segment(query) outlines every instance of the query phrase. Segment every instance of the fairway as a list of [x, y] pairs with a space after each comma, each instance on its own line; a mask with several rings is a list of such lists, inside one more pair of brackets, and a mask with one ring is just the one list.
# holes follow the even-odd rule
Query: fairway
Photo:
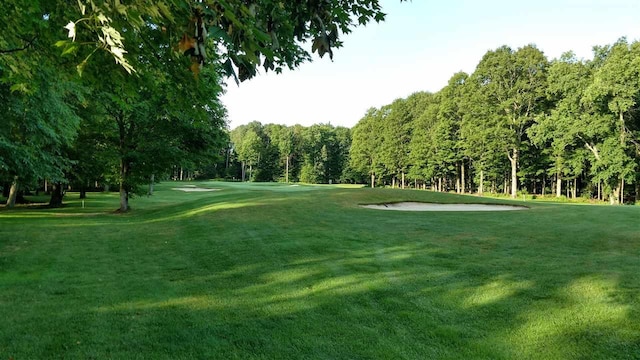
[[[76, 193], [67, 194], [65, 207], [58, 209], [20, 208], [0, 212], [0, 359], [507, 359], [640, 359], [640, 206], [604, 206], [511, 201], [414, 190], [371, 189], [348, 186], [205, 182], [191, 183], [166, 182], [157, 186], [155, 196], [133, 198], [130, 213], [116, 214], [118, 194], [89, 193], [83, 205]], [[368, 210], [359, 205], [407, 202], [502, 204], [526, 206], [528, 211], [409, 212]], [[187, 188], [216, 191], [183, 191]]]

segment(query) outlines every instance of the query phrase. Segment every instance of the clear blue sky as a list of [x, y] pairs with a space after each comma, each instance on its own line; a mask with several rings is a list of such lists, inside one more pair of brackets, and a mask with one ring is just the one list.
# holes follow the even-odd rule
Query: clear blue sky
[[454, 73], [460, 71], [471, 73], [486, 52], [505, 44], [515, 48], [533, 43], [551, 59], [559, 57], [563, 52], [572, 50], [581, 58], [591, 58], [592, 46], [611, 44], [624, 35], [630, 40], [640, 39], [640, 0], [550, 0], [527, 1], [417, 0], [401, 3], [397, 0], [380, 0], [388, 18], [383, 22], [356, 29], [352, 34], [343, 35], [344, 47], [334, 52], [334, 61], [314, 56], [314, 61], [303, 65], [295, 71], [287, 71], [279, 75], [262, 72], [255, 78], [237, 86], [232, 80], [228, 81], [228, 89], [222, 100], [228, 110], [231, 129], [255, 120], [266, 123], [311, 125], [315, 123], [327, 123], [349, 127], [354, 126], [370, 107], [379, 107], [417, 91], [439, 91]]

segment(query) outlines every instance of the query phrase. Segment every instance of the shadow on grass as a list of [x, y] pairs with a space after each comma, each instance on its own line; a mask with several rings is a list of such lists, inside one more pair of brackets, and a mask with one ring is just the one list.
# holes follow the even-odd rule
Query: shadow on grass
[[[144, 237], [126, 239], [110, 233], [93, 242], [67, 241], [64, 248], [46, 254], [51, 263], [43, 269], [27, 269], [6, 260], [0, 264], [10, 271], [0, 274], [2, 314], [6, 321], [0, 332], [0, 353], [27, 358], [62, 356], [69, 358], [293, 358], [522, 359], [628, 359], [640, 355], [640, 292], [638, 227], [633, 225], [637, 212], [615, 209], [606, 228], [601, 226], [602, 209], [576, 208], [571, 214], [559, 207], [539, 207], [526, 214], [385, 214], [346, 206], [364, 197], [340, 191], [321, 198], [303, 195], [287, 198], [251, 195], [237, 200], [242, 206], [220, 209], [214, 207], [232, 199], [197, 199], [174, 209], [154, 210], [132, 217], [145, 223]], [[164, 221], [151, 221], [164, 214]]]

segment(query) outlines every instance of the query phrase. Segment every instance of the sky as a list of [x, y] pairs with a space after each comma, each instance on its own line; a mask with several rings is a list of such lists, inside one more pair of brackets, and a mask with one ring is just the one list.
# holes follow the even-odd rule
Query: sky
[[611, 44], [624, 35], [629, 41], [640, 40], [640, 0], [539, 0], [535, 1], [463, 0], [415, 0], [402, 3], [398, 0], [380, 0], [382, 7], [387, 16], [385, 21], [357, 28], [352, 33], [341, 36], [345, 46], [334, 51], [333, 61], [313, 55], [314, 61], [302, 65], [294, 71], [285, 70], [282, 74], [261, 71], [257, 76], [237, 86], [233, 80], [228, 80], [227, 92], [221, 98], [227, 109], [231, 129], [253, 121], [289, 125], [300, 124], [304, 126], [320, 123], [327, 123], [337, 126], [353, 127], [371, 107], [380, 107], [418, 91], [436, 92], [446, 85], [452, 75], [460, 71], [472, 73], [484, 54], [503, 45], [516, 49], [528, 44], [535, 44], [551, 60], [572, 49], [578, 58], [591, 59], [593, 46]]

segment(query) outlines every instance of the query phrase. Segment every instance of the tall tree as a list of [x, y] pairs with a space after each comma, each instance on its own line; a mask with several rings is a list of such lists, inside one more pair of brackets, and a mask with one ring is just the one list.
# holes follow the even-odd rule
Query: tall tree
[[382, 124], [382, 109], [370, 108], [362, 119], [356, 125], [352, 131], [352, 141], [350, 149], [350, 166], [355, 170], [367, 175], [371, 177], [371, 187], [374, 187], [376, 182], [376, 176], [380, 177], [382, 174], [382, 163], [380, 153], [380, 149], [382, 142], [381, 132]]
[[[61, 192], [60, 183], [64, 182], [65, 171], [71, 163], [65, 157], [64, 148], [70, 146], [75, 136], [79, 120], [73, 106], [79, 104], [74, 84], [61, 78], [56, 82], [49, 81], [58, 75], [53, 75], [54, 70], [44, 64], [39, 73], [34, 74], [29, 84], [32, 89], [29, 93], [13, 92], [0, 83], [0, 102], [6, 106], [0, 124], [3, 131], [0, 132], [0, 178], [12, 183], [7, 203], [8, 207], [14, 207], [20, 183], [34, 183], [41, 179], [48, 179], [56, 184], [56, 191]], [[57, 200], [50, 205], [60, 205]]]
[[518, 165], [522, 143], [525, 139], [526, 131], [532, 122], [534, 116], [543, 110], [548, 62], [544, 54], [533, 45], [529, 45], [514, 51], [506, 45], [484, 55], [474, 73], [474, 78], [481, 86], [481, 92], [487, 105], [494, 111], [496, 130], [504, 140], [503, 147], [511, 165], [511, 196], [515, 199], [518, 189]]
[[629, 123], [637, 109], [637, 102], [640, 96], [640, 42], [628, 43], [624, 37], [611, 47], [603, 64], [595, 70], [593, 82], [586, 92], [587, 101], [597, 104], [607, 104], [603, 112], [611, 114], [613, 122], [609, 124], [612, 135], [602, 143], [603, 151], [609, 157], [602, 159], [600, 165], [607, 168], [600, 176], [612, 190], [611, 200], [620, 204], [623, 200], [624, 194], [624, 183], [635, 180], [635, 165], [630, 155], [630, 143], [635, 141], [633, 132], [629, 126]]
[[103, 61], [100, 71], [93, 67], [86, 68], [82, 80], [92, 83], [92, 99], [110, 125], [104, 127], [108, 134], [107, 141], [118, 153], [117, 175], [120, 191], [120, 212], [128, 211], [130, 195], [139, 191], [140, 185], [149, 183], [151, 176], [175, 164], [192, 165], [201, 161], [203, 155], [213, 159], [224, 145], [223, 128], [225, 124], [225, 112], [217, 98], [221, 90], [219, 74], [211, 67], [202, 72], [198, 80], [194, 79], [184, 65], [186, 60], [171, 55], [172, 50], [168, 47], [162, 30], [153, 26], [125, 33], [128, 44], [137, 44], [131, 61], [139, 70], [135, 76], [129, 75], [102, 53], [95, 55], [94, 62]]
[[[0, 106], [3, 110], [0, 127], [0, 178], [12, 183], [7, 202], [9, 207], [14, 205], [20, 183], [33, 184], [40, 179], [49, 179], [55, 183], [64, 182], [64, 171], [70, 164], [63, 151], [74, 138], [79, 121], [74, 110], [81, 104], [82, 91], [73, 78], [75, 72], [52, 45], [62, 33], [62, 23], [58, 14], [64, 14], [65, 7], [60, 4], [45, 1], [7, 0], [3, 4], [0, 14]], [[61, 194], [61, 186], [56, 184], [56, 194]], [[50, 205], [58, 205], [59, 201], [52, 201]]]
[[569, 160], [578, 142], [581, 129], [584, 125], [580, 118], [585, 111], [582, 100], [585, 91], [592, 79], [590, 70], [583, 62], [578, 60], [571, 51], [562, 55], [560, 59], [553, 61], [549, 68], [547, 93], [549, 98], [555, 105], [548, 114], [536, 117], [536, 123], [527, 131], [534, 144], [545, 149], [551, 160], [550, 169], [556, 180], [555, 189], [556, 197], [560, 197], [562, 193], [562, 181], [570, 172]]

